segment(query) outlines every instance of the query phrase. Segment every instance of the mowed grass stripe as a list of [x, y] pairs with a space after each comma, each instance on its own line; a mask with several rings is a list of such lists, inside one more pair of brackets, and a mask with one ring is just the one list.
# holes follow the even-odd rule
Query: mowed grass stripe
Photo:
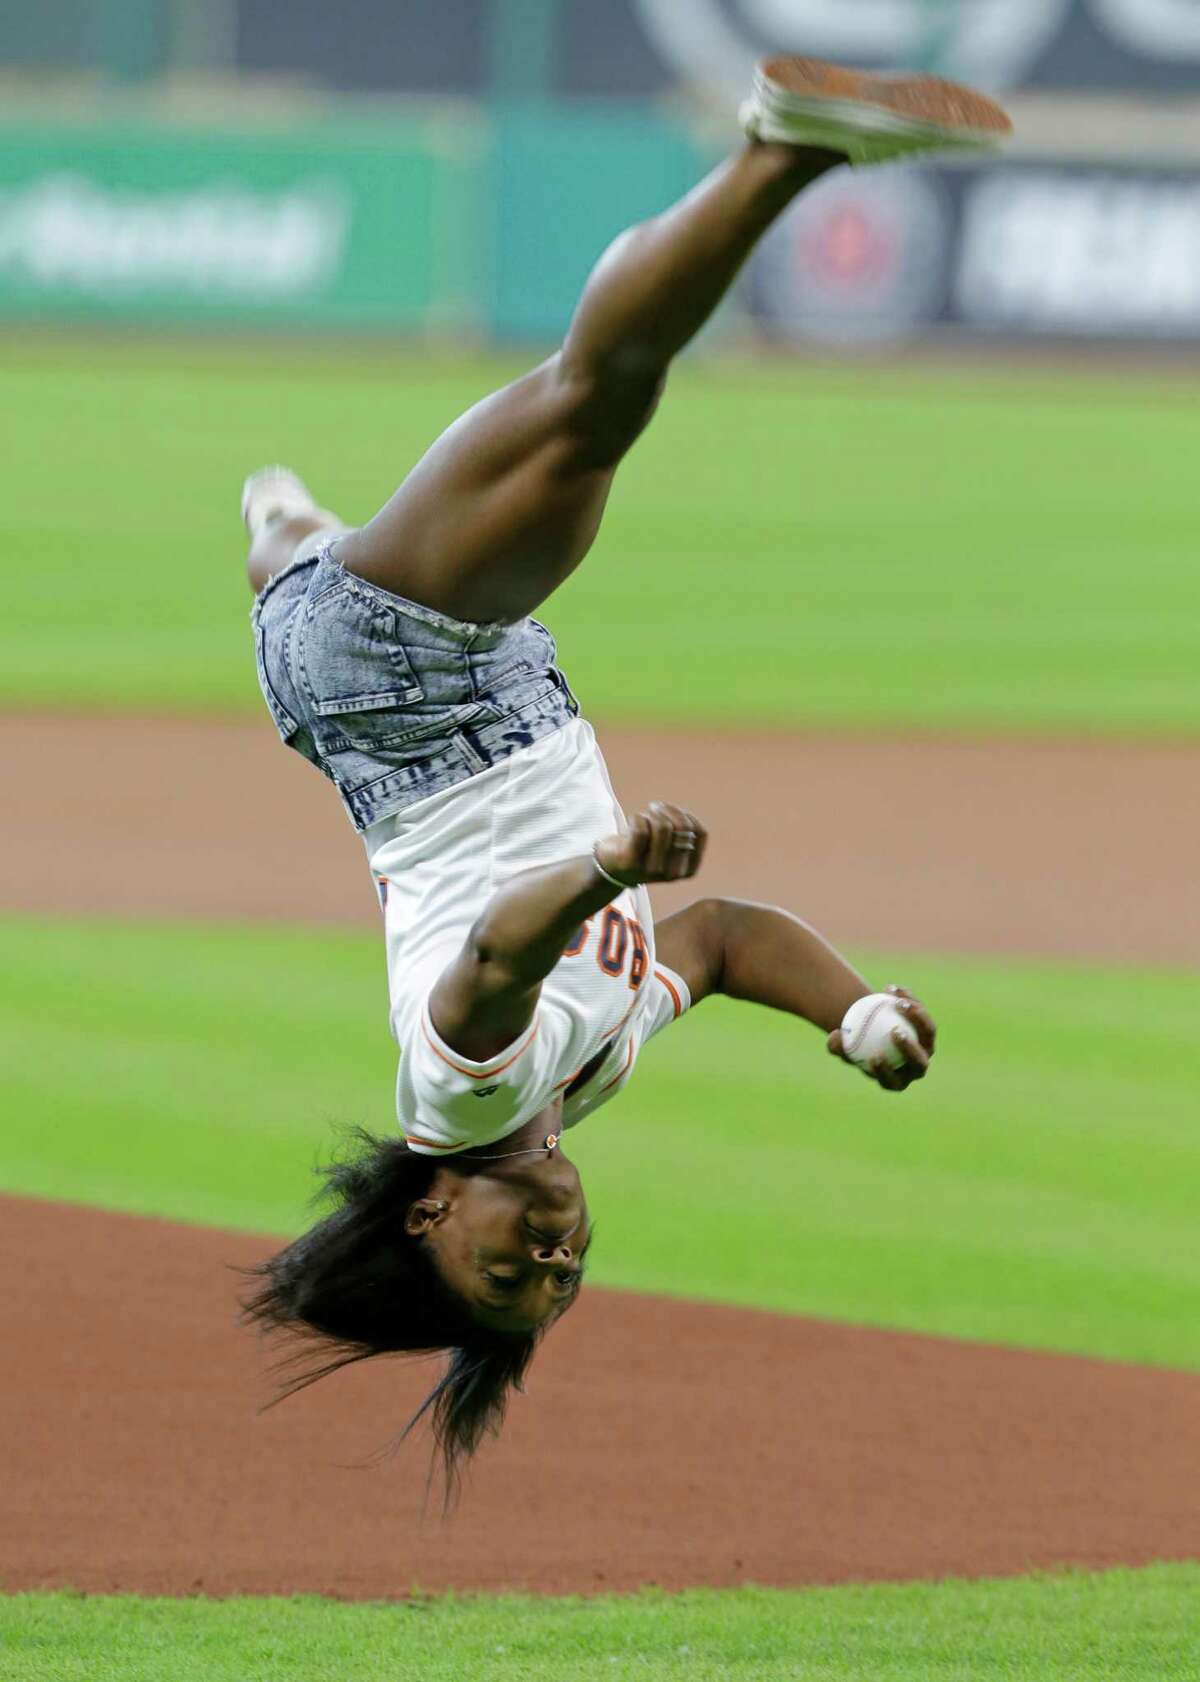
[[[570, 1136], [598, 1225], [592, 1277], [603, 1284], [986, 1340], [1200, 1368], [1194, 1192], [1200, 1169], [1195, 1110], [1200, 1054], [1194, 1030], [1200, 987], [1194, 974], [900, 957], [864, 961], [878, 982], [901, 978], [927, 997], [943, 1025], [935, 1077], [904, 1096], [887, 1096], [826, 1056], [817, 1033], [782, 1016], [715, 1000], [654, 1042], [630, 1091]], [[1, 1189], [262, 1232], [294, 1232], [306, 1219], [312, 1166], [329, 1152], [339, 1123], [393, 1128], [394, 1051], [387, 1032], [383, 954], [371, 935], [9, 921], [0, 924], [0, 1054], [7, 1086]]]
[[[568, 672], [587, 709], [612, 719], [1193, 735], [1200, 727], [1200, 688], [1195, 682], [1200, 575], [1194, 563], [1193, 463], [1200, 424], [1192, 409], [1131, 376], [1117, 384], [1027, 382], [995, 372], [820, 373], [795, 362], [768, 371], [680, 369], [660, 415], [623, 469], [595, 554], [545, 609]], [[513, 362], [383, 358], [370, 368], [360, 354], [224, 347], [47, 342], [0, 351], [15, 428], [0, 535], [10, 556], [0, 648], [0, 703], [256, 709], [237, 499], [242, 476], [264, 460], [285, 459], [310, 476], [316, 494], [354, 520], [369, 516], [447, 422], [519, 368]]]
[[429, 1682], [482, 1678], [502, 1682], [778, 1682], [969, 1682], [992, 1676], [1011, 1682], [1160, 1682], [1194, 1677], [1200, 1669], [1200, 1641], [1194, 1616], [1200, 1565], [1168, 1564], [1143, 1570], [1020, 1579], [782, 1592], [754, 1589], [587, 1600], [441, 1599], [394, 1605], [342, 1604], [319, 1600], [162, 1601], [61, 1595], [0, 1597], [0, 1633], [7, 1682], [277, 1682], [378, 1682], [385, 1677], [420, 1677]]

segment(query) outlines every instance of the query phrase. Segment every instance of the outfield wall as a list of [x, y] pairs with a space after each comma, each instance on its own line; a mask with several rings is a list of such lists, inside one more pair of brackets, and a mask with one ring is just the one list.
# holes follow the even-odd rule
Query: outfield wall
[[627, 222], [662, 208], [695, 181], [707, 158], [682, 129], [635, 107], [569, 114], [530, 109], [490, 118], [465, 105], [412, 116], [328, 118], [257, 128], [183, 126], [149, 121], [0, 125], [0, 319], [329, 329], [538, 339], [558, 332], [597, 253]]
[[186, 324], [203, 322], [410, 331], [463, 324], [480, 309], [476, 194], [483, 141], [475, 124], [401, 121], [338, 121], [250, 130], [169, 126], [148, 121], [0, 128], [0, 317]]
[[752, 263], [742, 301], [763, 331], [781, 343], [869, 344], [952, 332], [958, 340], [1088, 343], [1194, 343], [1200, 339], [1200, 180], [1194, 168], [1086, 164], [1068, 160], [1020, 158], [972, 168], [917, 167], [832, 174], [772, 232]]
[[[626, 223], [658, 211], [687, 189], [716, 154], [716, 143], [673, 116], [630, 103], [594, 102], [563, 107], [536, 103], [499, 108], [447, 104], [370, 117], [350, 114], [235, 128], [134, 120], [0, 125], [0, 320], [311, 329], [538, 342], [560, 334], [597, 253]], [[724, 325], [788, 345], [881, 343], [939, 334], [1087, 341], [1200, 341], [1200, 188], [1194, 168], [1173, 164], [1108, 165], [1023, 156], [978, 168], [914, 167], [834, 175], [800, 203], [759, 251]]]

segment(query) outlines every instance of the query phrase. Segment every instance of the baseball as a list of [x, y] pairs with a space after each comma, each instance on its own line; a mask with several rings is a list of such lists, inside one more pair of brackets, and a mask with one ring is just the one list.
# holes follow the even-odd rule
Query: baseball
[[841, 1023], [841, 1030], [844, 1055], [857, 1066], [867, 1067], [883, 1058], [891, 1068], [899, 1068], [905, 1059], [903, 1053], [892, 1038], [893, 1032], [898, 1029], [907, 1043], [915, 1046], [919, 1044], [917, 1033], [900, 1008], [896, 997], [888, 993], [873, 993], [860, 999], [850, 1006]]

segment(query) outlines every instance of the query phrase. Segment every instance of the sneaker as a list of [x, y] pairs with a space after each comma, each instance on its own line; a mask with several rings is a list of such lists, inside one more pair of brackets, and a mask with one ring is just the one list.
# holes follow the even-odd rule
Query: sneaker
[[759, 63], [751, 96], [740, 109], [743, 130], [751, 139], [824, 149], [844, 154], [852, 165], [868, 165], [920, 152], [989, 150], [1003, 144], [1014, 130], [1010, 117], [998, 104], [974, 90], [928, 74], [876, 73], [846, 69], [817, 59], [783, 56]]
[[315, 499], [299, 476], [289, 469], [277, 464], [261, 469], [247, 478], [242, 489], [241, 516], [252, 539], [269, 523], [275, 519], [317, 511]]

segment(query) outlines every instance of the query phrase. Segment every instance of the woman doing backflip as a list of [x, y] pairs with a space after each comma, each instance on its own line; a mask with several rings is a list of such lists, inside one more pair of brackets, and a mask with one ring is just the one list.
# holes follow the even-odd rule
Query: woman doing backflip
[[[797, 194], [831, 168], [930, 149], [988, 147], [1008, 132], [1005, 115], [983, 97], [929, 77], [874, 77], [789, 58], [763, 65], [742, 117], [749, 142], [671, 210], [619, 237], [592, 273], [562, 348], [533, 372], [474, 407], [437, 441], [375, 518], [353, 530], [319, 508], [296, 476], [276, 467], [252, 476], [244, 492], [259, 678], [280, 736], [333, 780], [364, 842], [385, 912], [392, 1027], [400, 1049], [397, 1102], [402, 1138], [361, 1138], [358, 1156], [328, 1172], [335, 1210], [262, 1267], [247, 1313], [261, 1324], [318, 1340], [324, 1354], [298, 1383], [375, 1353], [448, 1351], [448, 1368], [426, 1401], [448, 1475], [501, 1420], [509, 1388], [519, 1385], [540, 1337], [577, 1297], [591, 1229], [582, 1187], [559, 1137], [628, 1084], [647, 1039], [716, 992], [785, 1011], [826, 1031], [830, 1052], [842, 1053], [838, 1024], [870, 985], [806, 924], [780, 908], [703, 898], [655, 926], [645, 885], [694, 877], [704, 857], [705, 829], [691, 812], [658, 802], [624, 822], [593, 735], [558, 668], [551, 635], [529, 616], [577, 566], [593, 543], [617, 465], [653, 415], [671, 361], [710, 317], [758, 240]], [[900, 1091], [927, 1072], [935, 1028], [920, 1003], [898, 991], [912, 1034], [868, 1071], [883, 1089]]]

